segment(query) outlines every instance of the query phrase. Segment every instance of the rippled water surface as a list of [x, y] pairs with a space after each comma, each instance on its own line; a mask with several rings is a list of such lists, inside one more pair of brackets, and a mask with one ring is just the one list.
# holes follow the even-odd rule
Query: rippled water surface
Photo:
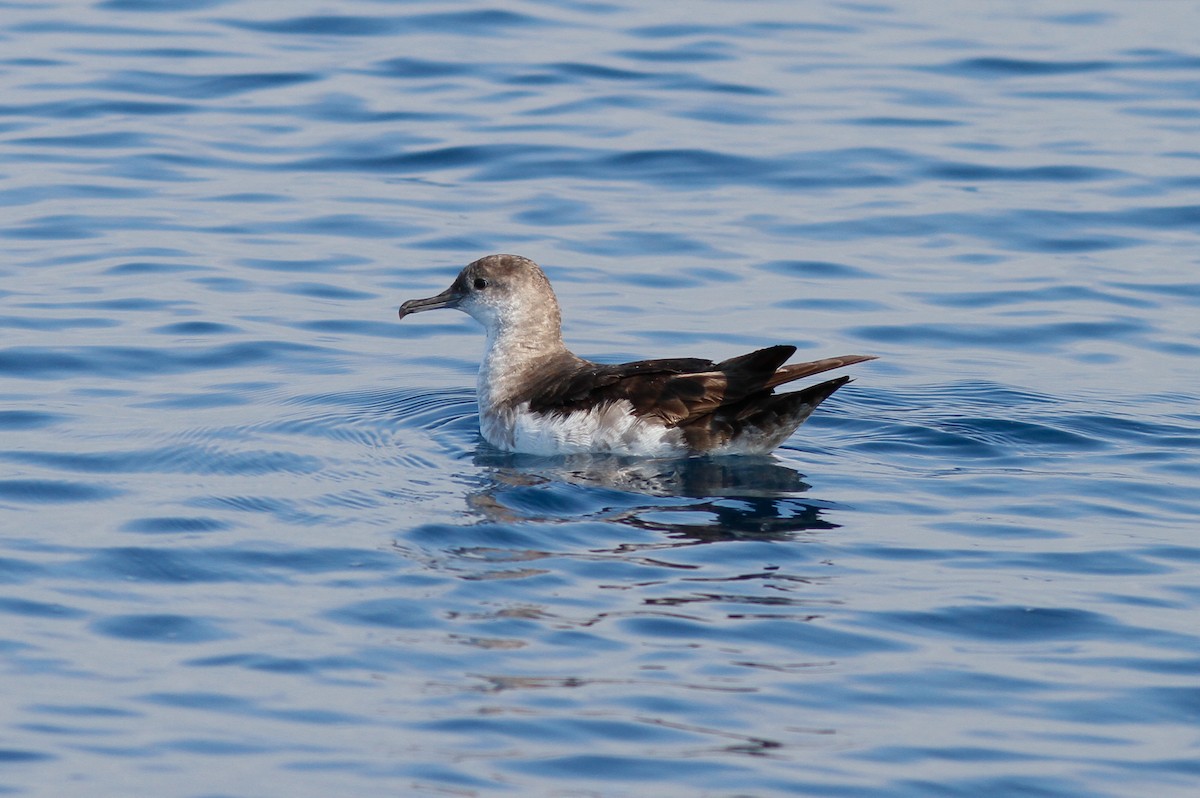
[[[1200, 376], [1200, 10], [1189, 2], [848, 3], [303, 2], [0, 2], [0, 793], [18, 795], [288, 796], [431, 795], [1195, 796], [1200, 782]], [[727, 357], [761, 345], [794, 342], [804, 358], [858, 352], [878, 355], [773, 457], [670, 461], [537, 458], [499, 454], [479, 441], [473, 383], [483, 338], [471, 319], [449, 312], [396, 321], [398, 302], [442, 290], [462, 264], [491, 252], [517, 252], [541, 262], [557, 285], [575, 351], [605, 361], [657, 356]]]

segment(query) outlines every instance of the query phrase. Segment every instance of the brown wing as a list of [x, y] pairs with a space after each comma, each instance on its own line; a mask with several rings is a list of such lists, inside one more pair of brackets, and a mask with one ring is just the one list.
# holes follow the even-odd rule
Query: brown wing
[[531, 394], [531, 410], [538, 412], [565, 412], [623, 400], [630, 402], [636, 415], [657, 418], [666, 426], [680, 426], [694, 423], [722, 408], [728, 408], [735, 415], [757, 405], [748, 399], [769, 396], [774, 386], [806, 376], [871, 358], [864, 356], [832, 358], [789, 366], [782, 365], [795, 351], [795, 346], [777, 345], [716, 363], [700, 359], [651, 360], [615, 365], [583, 364], [570, 376]]

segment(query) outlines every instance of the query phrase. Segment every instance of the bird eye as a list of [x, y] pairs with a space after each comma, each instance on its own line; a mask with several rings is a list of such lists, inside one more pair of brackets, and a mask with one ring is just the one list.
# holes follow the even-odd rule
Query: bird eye
[[488, 281], [484, 278], [480, 277], [475, 279], [473, 283], [473, 287], [477, 290], [482, 290], [488, 287]]

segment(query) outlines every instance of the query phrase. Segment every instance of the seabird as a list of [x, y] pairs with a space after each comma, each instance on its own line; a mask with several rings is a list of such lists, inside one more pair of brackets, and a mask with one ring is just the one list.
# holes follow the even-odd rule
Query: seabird
[[560, 307], [547, 277], [535, 262], [520, 256], [496, 253], [466, 265], [448, 289], [430, 298], [408, 300], [399, 307], [399, 318], [438, 308], [453, 308], [468, 313], [486, 329], [487, 342], [477, 381], [481, 434], [491, 445], [503, 450], [543, 455], [601, 453], [639, 456], [765, 454], [782, 444], [819, 404], [850, 380], [844, 376], [793, 392], [775, 394], [772, 389], [797, 379], [875, 358], [860, 354], [785, 365], [797, 347], [780, 344], [718, 362], [696, 358], [654, 359], [611, 365], [587, 361], [569, 351], [562, 340]]

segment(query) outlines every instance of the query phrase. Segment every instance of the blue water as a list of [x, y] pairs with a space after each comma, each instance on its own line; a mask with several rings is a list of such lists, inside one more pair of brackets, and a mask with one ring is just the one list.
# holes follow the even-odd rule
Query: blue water
[[[1200, 788], [1200, 105], [1200, 8], [1188, 3], [857, 3], [298, 2], [109, 0], [90, 3], [0, 3], [0, 794], [43, 796], [593, 795], [598, 796], [1194, 796]], [[589, 358], [727, 357], [761, 345], [794, 343], [804, 358], [856, 352], [876, 354], [774, 457], [709, 461], [557, 460], [499, 454], [479, 441], [473, 384], [483, 337], [470, 318], [449, 312], [396, 321], [400, 301], [441, 291], [464, 263], [491, 252], [517, 252], [543, 263], [560, 293], [569, 345]]]

